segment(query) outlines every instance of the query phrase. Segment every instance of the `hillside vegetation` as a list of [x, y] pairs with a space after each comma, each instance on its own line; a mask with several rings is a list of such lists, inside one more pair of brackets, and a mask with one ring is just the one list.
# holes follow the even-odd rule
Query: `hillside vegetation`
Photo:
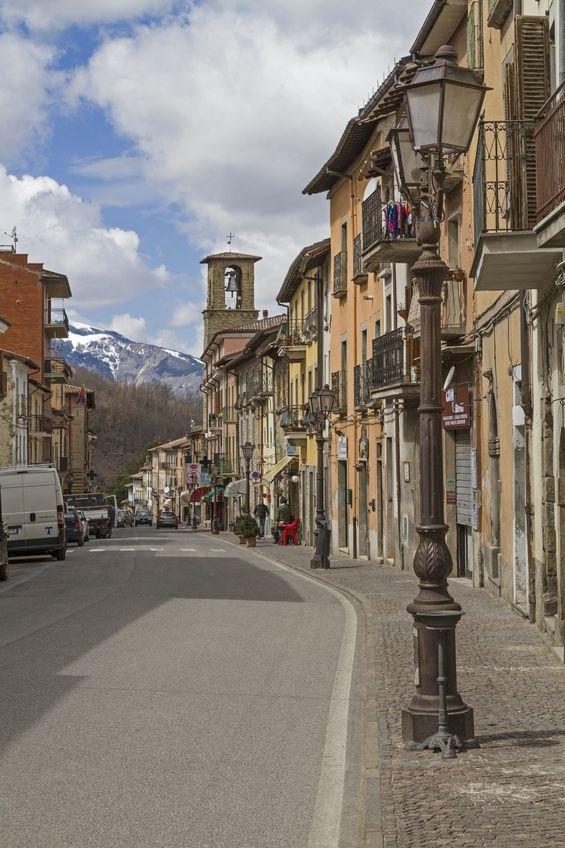
[[125, 477], [137, 470], [148, 447], [185, 435], [190, 425], [190, 421], [198, 415], [198, 407], [177, 397], [167, 385], [160, 383], [139, 386], [114, 382], [85, 369], [76, 368], [74, 372], [73, 383], [80, 386], [85, 386], [94, 390], [96, 407], [90, 414], [91, 429], [97, 434], [94, 450], [94, 466], [98, 474], [98, 483], [106, 490], [122, 495]]

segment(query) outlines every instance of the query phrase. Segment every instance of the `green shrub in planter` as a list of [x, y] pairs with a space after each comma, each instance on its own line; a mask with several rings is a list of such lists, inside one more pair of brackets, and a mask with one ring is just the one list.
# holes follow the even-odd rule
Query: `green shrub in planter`
[[240, 534], [245, 538], [256, 538], [259, 534], [259, 528], [256, 521], [248, 515], [244, 515], [240, 520], [240, 524], [238, 528]]

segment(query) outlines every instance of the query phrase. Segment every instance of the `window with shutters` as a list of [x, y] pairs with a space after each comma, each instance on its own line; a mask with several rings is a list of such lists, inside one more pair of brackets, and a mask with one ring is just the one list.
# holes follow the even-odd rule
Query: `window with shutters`
[[473, 0], [469, 8], [467, 23], [467, 61], [470, 68], [477, 70], [483, 69], [484, 65], [483, 32], [483, 0]]

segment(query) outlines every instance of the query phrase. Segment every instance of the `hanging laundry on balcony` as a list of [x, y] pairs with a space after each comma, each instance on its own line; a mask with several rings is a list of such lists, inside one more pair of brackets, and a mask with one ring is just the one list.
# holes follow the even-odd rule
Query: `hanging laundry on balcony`
[[401, 202], [389, 201], [386, 206], [385, 213], [387, 233], [393, 238], [413, 236], [413, 214], [410, 206]]

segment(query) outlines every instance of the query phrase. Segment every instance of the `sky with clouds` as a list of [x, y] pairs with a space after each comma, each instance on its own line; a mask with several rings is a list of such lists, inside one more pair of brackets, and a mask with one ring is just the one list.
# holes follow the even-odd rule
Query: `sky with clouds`
[[431, 3], [403, 0], [401, 15], [385, 0], [222, 0], [0, 0], [0, 54], [4, 58], [0, 91], [0, 233], [18, 229], [19, 248], [51, 269], [68, 274], [74, 294], [67, 307], [74, 318], [126, 333], [133, 338], [200, 353], [204, 283], [201, 255], [226, 247], [226, 233], [235, 232], [234, 249], [263, 256], [257, 267], [256, 306], [271, 308], [287, 268], [302, 246], [326, 236], [328, 209], [325, 197], [305, 198], [300, 191], [331, 153], [348, 119], [364, 104], [397, 57], [405, 55]]

